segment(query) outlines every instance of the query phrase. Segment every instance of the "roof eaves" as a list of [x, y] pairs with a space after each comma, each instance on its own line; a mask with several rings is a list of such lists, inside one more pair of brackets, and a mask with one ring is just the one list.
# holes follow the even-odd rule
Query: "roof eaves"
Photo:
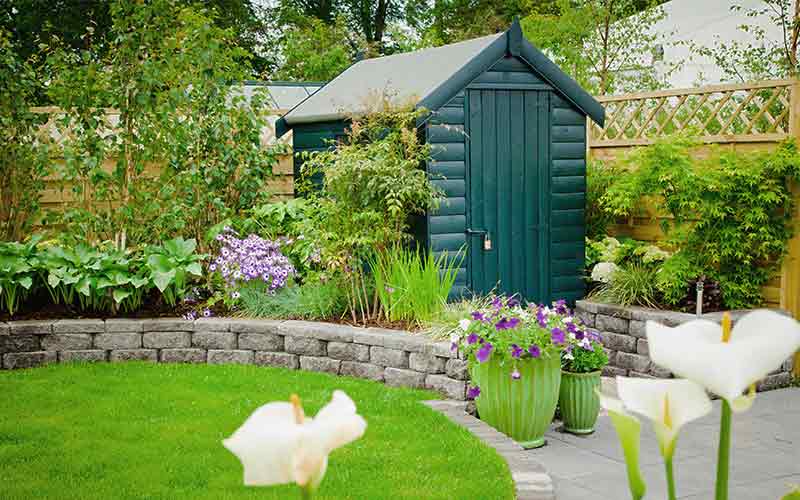
[[605, 110], [601, 104], [546, 56], [523, 37], [521, 41], [520, 57], [524, 60], [579, 109], [592, 119], [597, 125], [603, 126], [605, 118]]

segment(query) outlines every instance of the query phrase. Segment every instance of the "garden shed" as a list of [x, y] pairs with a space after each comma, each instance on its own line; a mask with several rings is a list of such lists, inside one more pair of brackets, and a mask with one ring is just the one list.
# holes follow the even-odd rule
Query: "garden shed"
[[436, 253], [447, 251], [452, 254], [465, 247], [468, 251], [458, 275], [455, 292], [487, 293], [494, 290], [536, 301], [580, 298], [583, 294], [586, 131], [587, 117], [603, 125], [604, 108], [524, 37], [517, 21], [506, 32], [444, 46], [357, 62], [284, 115], [275, 125], [278, 137], [292, 129], [296, 176], [301, 164], [298, 153], [325, 149], [345, 133], [348, 118], [364, 113], [375, 94], [388, 96], [399, 105], [412, 102], [429, 112], [418, 128], [432, 148], [432, 160], [425, 166], [432, 181], [447, 195], [439, 208], [425, 215], [419, 235], [424, 247]]

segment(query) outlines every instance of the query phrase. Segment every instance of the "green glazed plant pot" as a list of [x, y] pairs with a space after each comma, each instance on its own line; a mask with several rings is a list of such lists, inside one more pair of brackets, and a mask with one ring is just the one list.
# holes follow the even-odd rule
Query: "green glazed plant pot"
[[601, 381], [601, 371], [586, 373], [574, 373], [562, 371], [559, 400], [559, 404], [565, 431], [575, 434], [589, 434], [593, 432], [600, 408], [600, 401], [595, 389], [600, 387]]
[[[471, 361], [470, 372], [473, 383], [480, 387], [480, 394], [475, 401], [481, 419], [496, 429], [510, 437], [526, 449], [536, 448], [545, 445], [544, 435], [552, 421], [558, 401], [559, 387], [561, 379], [560, 358], [552, 355], [549, 359], [523, 360], [515, 364], [508, 362], [502, 365], [500, 361], [491, 358], [483, 363]], [[515, 380], [510, 377], [515, 365], [520, 374], [520, 378]]]

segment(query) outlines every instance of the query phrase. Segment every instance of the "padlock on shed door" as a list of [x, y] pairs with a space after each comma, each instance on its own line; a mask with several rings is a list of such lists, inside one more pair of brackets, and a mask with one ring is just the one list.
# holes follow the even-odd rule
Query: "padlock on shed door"
[[486, 232], [488, 233], [484, 234], [483, 241], [483, 248], [486, 252], [492, 250], [492, 242], [491, 238], [490, 233]]

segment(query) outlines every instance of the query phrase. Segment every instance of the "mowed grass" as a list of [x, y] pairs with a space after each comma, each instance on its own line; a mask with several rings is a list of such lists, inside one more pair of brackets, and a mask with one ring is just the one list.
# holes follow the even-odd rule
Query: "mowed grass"
[[292, 392], [300, 395], [307, 413], [312, 416], [329, 400], [334, 389], [342, 389], [350, 395], [369, 424], [364, 438], [332, 452], [327, 473], [314, 499], [512, 499], [513, 485], [507, 466], [497, 454], [466, 431], [419, 402], [436, 397], [429, 392], [392, 388], [369, 381], [312, 373], [251, 366], [164, 365], [129, 363], [56, 365], [29, 370], [0, 372], [0, 497], [7, 499], [116, 499], [137, 498], [160, 499], [299, 499], [298, 488], [291, 486], [256, 488], [242, 486], [242, 465], [221, 444], [255, 408], [269, 401], [286, 400]]

